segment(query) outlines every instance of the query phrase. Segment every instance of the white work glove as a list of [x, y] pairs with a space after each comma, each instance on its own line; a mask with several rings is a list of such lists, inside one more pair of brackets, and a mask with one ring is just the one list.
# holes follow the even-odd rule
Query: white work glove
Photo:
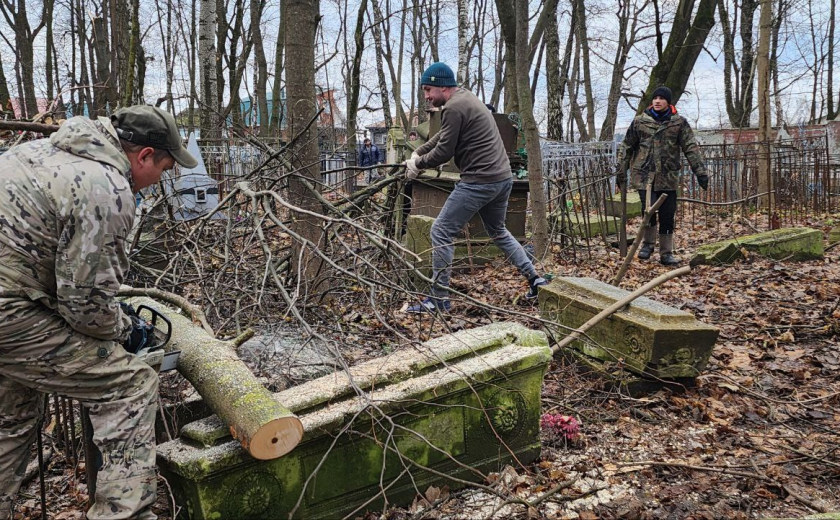
[[421, 171], [416, 164], [416, 158], [412, 157], [404, 162], [404, 166], [406, 167], [406, 177], [408, 180], [412, 180], [416, 179], [419, 175]]
[[411, 157], [410, 158], [415, 160], [419, 158], [420, 156], [416, 151], [412, 151]]

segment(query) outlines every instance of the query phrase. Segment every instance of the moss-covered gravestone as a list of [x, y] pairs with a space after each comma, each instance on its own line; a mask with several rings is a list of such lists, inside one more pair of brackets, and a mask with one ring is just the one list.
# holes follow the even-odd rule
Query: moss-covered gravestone
[[383, 509], [386, 504], [407, 504], [431, 485], [458, 488], [510, 463], [529, 463], [540, 454], [539, 427], [541, 382], [551, 354], [545, 334], [514, 324], [500, 323], [445, 336], [373, 361], [301, 385], [276, 394], [276, 398], [301, 418], [305, 432], [302, 442], [284, 457], [268, 461], [253, 460], [230, 435], [215, 416], [185, 425], [179, 439], [158, 446], [158, 464], [180, 506], [191, 520], [288, 518], [335, 518]]
[[[695, 319], [692, 315], [646, 297], [640, 297], [622, 310], [603, 320], [588, 331], [585, 337], [572, 343], [571, 347], [586, 355], [604, 361], [619, 361], [628, 370], [646, 377], [665, 378], [693, 378], [699, 375], [706, 366], [718, 335], [718, 329]], [[556, 279], [540, 290], [539, 301], [542, 317], [569, 328], [577, 328], [594, 316], [629, 294], [624, 290], [594, 279], [587, 278], [565, 277]], [[559, 340], [569, 332], [565, 327], [547, 325], [547, 330]]]
[[692, 266], [703, 264], [712, 265], [729, 264], [744, 258], [744, 251], [773, 259], [802, 261], [822, 259], [824, 254], [823, 237], [821, 230], [809, 228], [782, 228], [725, 241], [704, 245], [698, 248], [690, 262]]
[[[421, 260], [414, 264], [426, 277], [431, 277], [432, 271], [432, 259], [431, 228], [436, 218], [423, 215], [409, 215], [406, 225], [406, 231], [403, 241], [404, 247], [419, 256]], [[452, 266], [455, 270], [475, 265], [482, 265], [504, 254], [488, 237], [480, 238], [472, 237], [469, 241], [465, 238], [456, 239]]]
[[564, 233], [574, 236], [584, 238], [590, 238], [602, 235], [609, 235], [617, 233], [619, 221], [616, 217], [595, 214], [575, 213], [568, 212], [561, 216], [559, 213], [553, 214], [558, 226], [560, 226]]
[[[637, 191], [628, 191], [626, 195], [626, 206], [627, 218], [639, 216], [642, 214], [642, 208], [640, 196]], [[609, 197], [606, 202], [606, 214], [612, 216], [620, 217], [622, 214], [622, 209], [621, 194], [617, 193]]]

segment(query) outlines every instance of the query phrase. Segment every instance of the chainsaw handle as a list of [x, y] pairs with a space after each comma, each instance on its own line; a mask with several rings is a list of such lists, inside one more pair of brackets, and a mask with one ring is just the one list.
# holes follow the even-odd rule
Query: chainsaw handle
[[151, 315], [151, 320], [146, 323], [150, 323], [153, 327], [158, 328], [157, 325], [158, 319], [162, 320], [166, 325], [165, 338], [161, 346], [167, 345], [171, 338], [172, 329], [172, 325], [170, 320], [157, 310], [146, 305], [140, 305], [137, 309], [137, 315], [139, 316], [144, 309], [149, 311]]

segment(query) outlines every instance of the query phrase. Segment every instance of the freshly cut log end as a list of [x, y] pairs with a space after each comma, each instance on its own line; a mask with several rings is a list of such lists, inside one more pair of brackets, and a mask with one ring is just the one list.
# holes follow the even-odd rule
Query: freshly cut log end
[[259, 428], [251, 438], [247, 449], [254, 458], [262, 460], [269, 460], [281, 457], [293, 449], [300, 441], [303, 435], [303, 425], [296, 415], [273, 420]]

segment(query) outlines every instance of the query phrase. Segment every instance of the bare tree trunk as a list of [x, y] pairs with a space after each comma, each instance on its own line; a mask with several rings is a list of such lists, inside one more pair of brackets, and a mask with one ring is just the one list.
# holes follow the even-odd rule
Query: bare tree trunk
[[[290, 194], [293, 203], [299, 207], [318, 212], [320, 207], [318, 200], [312, 195], [303, 183], [306, 179], [314, 186], [320, 185], [320, 174], [317, 143], [317, 129], [314, 125], [307, 127], [317, 108], [314, 97], [315, 93], [314, 49], [316, 31], [319, 19], [319, 0], [287, 0], [289, 19], [295, 21], [287, 27], [287, 79], [290, 139], [299, 136], [294, 152], [298, 174], [290, 179]], [[295, 246], [298, 250], [292, 255], [293, 271], [300, 274], [299, 282], [305, 295], [319, 284], [318, 278], [321, 270], [321, 263], [315, 255], [311, 254], [311, 248], [319, 246], [323, 238], [318, 219], [305, 215], [298, 215], [293, 220], [293, 230], [310, 243], [309, 247], [295, 240]], [[363, 19], [365, 7], [360, 10], [359, 19]]]
[[0, 55], [0, 112], [10, 111], [11, 109], [10, 95], [8, 87], [8, 83], [3, 68], [2, 58]]
[[528, 10], [527, 2], [521, 1], [515, 1], [516, 68], [517, 88], [519, 99], [520, 115], [524, 129], [528, 158], [528, 174], [530, 193], [532, 238], [535, 255], [538, 259], [544, 258], [548, 251], [549, 244], [548, 237], [548, 223], [545, 209], [547, 205], [546, 202], [542, 169], [542, 159], [539, 140], [539, 135], [533, 112], [533, 105], [529, 85]]
[[785, 0], [778, 0], [777, 12], [773, 22], [771, 46], [770, 67], [770, 71], [773, 84], [776, 115], [776, 124], [782, 126], [785, 122], [785, 118], [781, 94], [781, 87], [779, 83], [778, 58], [778, 51], [779, 31], [786, 14], [786, 5]]
[[267, 89], [268, 73], [263, 41], [262, 30], [260, 23], [264, 2], [257, 0], [250, 0], [250, 15], [251, 37], [253, 43], [254, 57], [256, 72], [255, 91], [256, 103], [259, 115], [257, 119], [252, 116], [252, 122], [258, 120], [260, 128], [260, 135], [264, 136], [269, 134], [269, 113], [267, 95]]
[[217, 0], [200, 0], [200, 10], [198, 40], [198, 54], [200, 85], [201, 94], [200, 125], [202, 139], [218, 139], [221, 135], [221, 122], [218, 117], [218, 84], [216, 70], [216, 40]]
[[468, 74], [469, 58], [468, 49], [469, 17], [469, 4], [467, 0], [457, 0], [458, 24], [458, 56], [457, 79], [458, 84], [468, 88]]
[[80, 100], [79, 115], [83, 114], [86, 105], [90, 111], [93, 107], [93, 97], [90, 87], [91, 83], [89, 79], [86, 53], [88, 49], [86, 45], [87, 41], [87, 37], [85, 29], [85, 23], [86, 9], [83, 0], [78, 0], [76, 14], [76, 27], [79, 44], [80, 70], [80, 78], [79, 82], [83, 87], [80, 91]]
[[[347, 146], [348, 150], [355, 151], [357, 146], [356, 140], [357, 124], [357, 116], [361, 86], [360, 74], [361, 74], [362, 57], [364, 48], [364, 16], [367, 9], [367, 0], [362, 0], [359, 9], [354, 34], [354, 42], [355, 48], [351, 66], [349, 82], [349, 92], [347, 104], [347, 129], [348, 137]], [[302, 0], [294, 0], [299, 2]]]
[[567, 69], [561, 73], [560, 46], [556, 13], [548, 21], [545, 34], [547, 49], [546, 69], [548, 105], [547, 110], [547, 133], [548, 137], [559, 141], [563, 139], [563, 101], [574, 32], [570, 30], [568, 36], [562, 65]]
[[281, 0], [280, 5], [280, 15], [278, 36], [275, 48], [275, 60], [274, 83], [272, 91], [272, 101], [270, 121], [271, 129], [270, 135], [276, 137], [281, 136], [282, 118], [285, 117], [285, 112], [280, 105], [281, 105], [282, 84], [281, 80], [284, 69], [284, 58], [286, 31], [287, 9], [287, 0]]
[[[590, 139], [585, 122], [583, 118], [581, 108], [578, 102], [577, 98], [580, 81], [580, 45], [579, 38], [575, 38], [574, 62], [572, 68], [571, 78], [568, 84], [570, 107], [570, 111], [573, 119], [577, 125], [580, 142], [586, 142]], [[572, 132], [570, 132], [570, 138], [572, 138]]]
[[33, 118], [38, 112], [34, 81], [34, 53], [33, 44], [36, 37], [47, 21], [46, 11], [51, 8], [51, 2], [43, 2], [40, 22], [33, 30], [30, 25], [27, 11], [26, 0], [5, 0], [0, 3], [0, 11], [9, 27], [14, 31], [15, 41], [15, 56], [18, 61], [19, 79], [19, 88], [22, 92], [21, 100], [21, 106], [24, 118]]
[[577, 38], [580, 43], [581, 57], [581, 65], [582, 69], [587, 112], [586, 113], [587, 134], [593, 139], [595, 135], [595, 108], [591, 77], [589, 49], [589, 42], [587, 34], [586, 9], [584, 0], [577, 0], [577, 22], [575, 27], [577, 32]]
[[54, 98], [54, 72], [57, 73], [59, 71], [53, 69], [54, 33], [53, 35], [53, 22], [54, 0], [45, 0], [44, 5], [44, 9], [46, 32], [45, 63], [46, 85], [46, 94], [48, 103], [52, 102]]
[[407, 132], [411, 124], [402, 105], [401, 90], [403, 63], [403, 54], [406, 24], [405, 21], [407, 14], [407, 0], [402, 0], [402, 9], [400, 13], [400, 33], [396, 67], [394, 61], [390, 38], [391, 18], [393, 14], [390, 11], [390, 2], [387, 2], [388, 10], [387, 17], [383, 16], [378, 0], [373, 2], [373, 6], [375, 15], [375, 20], [381, 20], [376, 24], [381, 24], [384, 34], [384, 47], [381, 51], [384, 62], [387, 63], [391, 79], [392, 91], [396, 113], [395, 119], [398, 118], [401, 125]]
[[[761, 0], [761, 8], [759, 34], [759, 41], [757, 54], [758, 84], [758, 94], [759, 130], [758, 137], [763, 147], [759, 162], [759, 192], [764, 193], [772, 190], [771, 166], [770, 161], [770, 142], [771, 120], [769, 59], [770, 49], [770, 43], [772, 28], [772, 0]], [[772, 194], [769, 199], [772, 208], [773, 200]]]
[[517, 0], [496, 0], [496, 5], [500, 23], [502, 36], [505, 44], [505, 52], [504, 65], [507, 72], [504, 76], [504, 110], [508, 113], [516, 113], [520, 112], [517, 89], [518, 85], [516, 70], [516, 59], [517, 53], [516, 48], [517, 44], [515, 4]]
[[[506, 59], [507, 53], [507, 47], [503, 38], [500, 38], [497, 48], [496, 62], [493, 91], [491, 95], [490, 104], [498, 108], [502, 90], [506, 83], [505, 79], [506, 75], [505, 72], [512, 70], [507, 68], [508, 64]], [[505, 105], [504, 112], [510, 112], [507, 105]]]
[[383, 56], [384, 48], [382, 34], [382, 27], [383, 21], [381, 11], [379, 5], [379, 0], [371, 0], [373, 7], [374, 16], [373, 31], [374, 37], [377, 74], [379, 83], [380, 98], [382, 106], [385, 123], [387, 128], [393, 127], [393, 122], [389, 99], [388, 86], [385, 75], [383, 61]]
[[[754, 82], [754, 74], [753, 67], [754, 57], [752, 49], [754, 15], [758, 5], [758, 0], [743, 0], [739, 8], [736, 12], [740, 19], [740, 33], [742, 46], [740, 66], [737, 62], [734, 43], [735, 35], [735, 28], [730, 28], [730, 15], [726, 9], [725, 0], [717, 0], [719, 16], [722, 27], [724, 46], [724, 80], [726, 109], [731, 125], [737, 128], [748, 127], [750, 123], [750, 115], [753, 109], [752, 101]], [[734, 74], [736, 81], [733, 89], [732, 78]], [[734, 26], [738, 26], [737, 19]]]
[[653, 90], [660, 85], [666, 85], [671, 89], [673, 96], [672, 102], [676, 104], [681, 96], [698, 56], [702, 50], [706, 38], [714, 25], [714, 15], [716, 0], [700, 0], [693, 23], [691, 19], [695, 0], [680, 0], [667, 44], [661, 58], [651, 72], [648, 87], [641, 99], [636, 113], [641, 113], [651, 102]]
[[835, 34], [836, 10], [836, 0], [830, 0], [829, 15], [828, 52], [827, 77], [827, 119], [830, 121], [835, 119], [840, 113], [840, 99], [839, 97], [835, 106], [833, 85], [834, 79], [834, 62], [836, 57], [834, 40]]
[[639, 11], [635, 11], [632, 18], [632, 23], [630, 22], [631, 0], [621, 0], [618, 5], [618, 27], [619, 41], [616, 49], [615, 60], [607, 103], [607, 112], [601, 127], [599, 141], [609, 141], [613, 139], [617, 117], [618, 105], [621, 95], [621, 90], [627, 59], [631, 50], [635, 44], [636, 31]]
[[129, 49], [127, 79], [123, 95], [123, 106], [129, 106], [133, 104], [134, 86], [136, 72], [137, 54], [140, 43], [139, 14], [139, 0], [131, 0], [131, 31]]

